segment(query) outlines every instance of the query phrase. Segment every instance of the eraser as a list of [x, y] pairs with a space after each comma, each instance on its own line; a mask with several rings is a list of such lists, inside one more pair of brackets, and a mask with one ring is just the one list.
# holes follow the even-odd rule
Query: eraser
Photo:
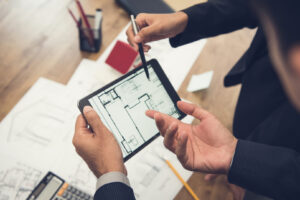
[[123, 74], [127, 73], [131, 66], [132, 67], [133, 66], [138, 55], [138, 52], [132, 47], [128, 44], [124, 42], [118, 40], [113, 48], [105, 62], [107, 64], [118, 71]]

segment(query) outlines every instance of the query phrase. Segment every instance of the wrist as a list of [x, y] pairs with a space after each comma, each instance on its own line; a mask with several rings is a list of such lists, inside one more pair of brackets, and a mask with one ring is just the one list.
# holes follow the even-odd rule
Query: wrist
[[126, 168], [124, 164], [120, 165], [117, 165], [119, 166], [115, 165], [110, 167], [100, 167], [92, 169], [91, 169], [95, 176], [98, 178], [104, 174], [106, 174], [110, 172], [120, 172], [124, 174], [126, 176], [127, 176], [127, 172]]
[[236, 148], [238, 140], [235, 137], [232, 142], [228, 147], [227, 154], [226, 165], [225, 163], [224, 170], [227, 175], [228, 174], [232, 164]]
[[182, 33], [185, 29], [187, 25], [188, 21], [188, 16], [185, 12], [181, 11], [177, 12], [174, 14], [177, 16], [178, 20], [178, 25], [179, 23], [178, 30], [177, 34], [178, 34]]

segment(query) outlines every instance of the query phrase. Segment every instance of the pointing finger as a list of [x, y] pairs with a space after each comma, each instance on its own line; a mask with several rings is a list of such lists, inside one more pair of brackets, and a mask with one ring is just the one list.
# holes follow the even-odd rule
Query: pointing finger
[[178, 108], [183, 112], [189, 115], [191, 115], [200, 120], [202, 120], [211, 115], [210, 114], [208, 111], [207, 111], [194, 104], [189, 103], [181, 101], [178, 101], [177, 104]]

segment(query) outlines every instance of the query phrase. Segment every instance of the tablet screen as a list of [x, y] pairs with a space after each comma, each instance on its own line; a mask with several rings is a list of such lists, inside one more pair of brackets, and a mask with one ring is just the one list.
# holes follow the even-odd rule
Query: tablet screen
[[168, 93], [151, 65], [148, 65], [148, 68], [150, 76], [150, 80], [147, 79], [143, 68], [133, 73], [120, 81], [101, 91], [88, 99], [89, 102], [99, 115], [102, 121], [115, 136], [120, 145], [124, 158], [159, 133], [154, 121], [145, 115], [145, 111], [150, 109], [159, 111], [175, 118], [179, 118], [180, 114]]

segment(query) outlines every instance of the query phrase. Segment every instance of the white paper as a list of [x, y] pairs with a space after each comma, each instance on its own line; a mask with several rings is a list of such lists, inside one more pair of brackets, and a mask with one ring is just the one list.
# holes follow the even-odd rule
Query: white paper
[[83, 59], [77, 68], [75, 72], [69, 81], [67, 85], [68, 91], [69, 89], [74, 95], [78, 96], [78, 100], [98, 89], [102, 87], [106, 84], [120, 77], [122, 75], [121, 74], [112, 68], [105, 64], [93, 61], [87, 59]]
[[[42, 78], [40, 78], [17, 104], [1, 123], [0, 128], [0, 152], [7, 152], [8, 156], [4, 157], [0, 155], [0, 163], [9, 163], [13, 161], [18, 162], [21, 160], [25, 160], [35, 165], [35, 170], [46, 171], [52, 171], [73, 185], [78, 187], [92, 195], [94, 193], [96, 180], [82, 159], [77, 154], [72, 144], [72, 139], [74, 131], [75, 120], [78, 114], [78, 110], [76, 104], [77, 99], [72, 96], [72, 90], [67, 90], [67, 86]], [[22, 190], [19, 185], [15, 185], [14, 191]], [[3, 194], [2, 188], [0, 188], [0, 194]], [[27, 188], [33, 189], [33, 185]], [[16, 199], [12, 197], [7, 199]]]
[[41, 180], [45, 173], [40, 167], [35, 167], [27, 163], [20, 159], [17, 159], [11, 155], [7, 155], [2, 152], [0, 154], [1, 161], [0, 170], [0, 200], [7, 200], [11, 199], [16, 200], [22, 200], [26, 199], [32, 190], [39, 182]]
[[66, 97], [64, 98], [66, 92], [64, 85], [42, 78], [40, 78], [36, 83], [17, 104], [12, 110], [3, 120], [0, 126], [0, 135], [2, 139], [0, 142], [1, 146], [0, 149], [6, 148], [16, 147], [13, 152], [20, 152], [26, 155], [32, 155], [39, 154], [40, 151], [45, 151], [53, 146], [56, 146], [58, 142], [64, 143], [68, 138], [68, 132], [74, 116], [72, 110], [68, 105]]
[[213, 75], [213, 71], [209, 71], [201, 74], [195, 75], [192, 76], [192, 77], [187, 88], [187, 91], [192, 92], [193, 92], [209, 88]]
[[197, 58], [202, 50], [207, 40], [202, 40], [182, 46], [181, 47], [173, 48], [171, 46], [168, 39], [162, 40], [150, 43], [151, 49], [148, 54], [149, 58], [153, 58], [157, 59], [176, 91], [179, 89], [186, 76], [192, 67]]

